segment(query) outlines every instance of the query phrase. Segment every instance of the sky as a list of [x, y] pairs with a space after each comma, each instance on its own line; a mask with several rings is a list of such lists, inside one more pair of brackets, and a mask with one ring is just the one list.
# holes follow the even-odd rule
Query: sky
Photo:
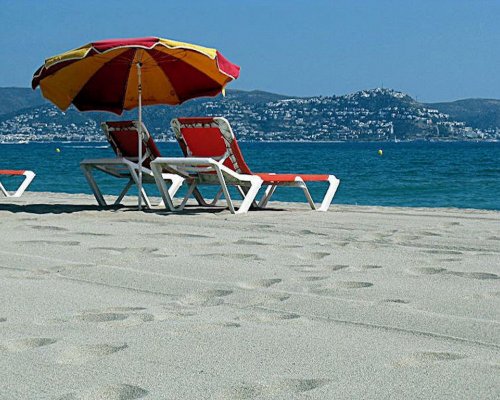
[[110, 0], [102, 1], [0, 0], [0, 49], [2, 56], [0, 67], [0, 87], [29, 87], [33, 73], [46, 58], [97, 40], [112, 38], [156, 36], [217, 48], [228, 59], [241, 66], [241, 76], [229, 88], [247, 90], [263, 90], [293, 96], [340, 95], [377, 87], [384, 87], [402, 91], [423, 102], [449, 101], [466, 98], [500, 98], [500, 0], [161, 0]]

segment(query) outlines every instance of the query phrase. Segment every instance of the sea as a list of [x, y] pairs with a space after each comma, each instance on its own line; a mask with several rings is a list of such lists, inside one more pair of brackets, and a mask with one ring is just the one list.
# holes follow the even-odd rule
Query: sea
[[[338, 204], [414, 207], [447, 207], [500, 210], [500, 142], [390, 142], [364, 143], [300, 142], [244, 142], [239, 144], [252, 171], [257, 172], [334, 174], [342, 181], [333, 201]], [[82, 159], [111, 157], [115, 154], [106, 143], [76, 142], [62, 142], [40, 143], [33, 142], [25, 144], [0, 144], [0, 169], [30, 169], [38, 174], [28, 190], [48, 192], [91, 193], [78, 164]], [[272, 199], [283, 201], [306, 202], [303, 192], [296, 188], [278, 188]], [[118, 194], [123, 186], [124, 181], [101, 174], [98, 178], [103, 192], [107, 194]], [[182, 156], [177, 143], [158, 143], [163, 156]], [[318, 202], [323, 197], [325, 184], [309, 183], [311, 194]], [[8, 189], [16, 185], [15, 178], [0, 178]], [[149, 190], [153, 195], [158, 192], [152, 186]]]

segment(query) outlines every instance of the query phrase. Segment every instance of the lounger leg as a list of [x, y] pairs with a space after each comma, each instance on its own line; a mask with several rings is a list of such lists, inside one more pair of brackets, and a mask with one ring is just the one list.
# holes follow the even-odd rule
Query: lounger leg
[[194, 196], [198, 204], [199, 205], [204, 207], [215, 206], [220, 199], [223, 193], [222, 189], [219, 190], [216, 194], [211, 202], [206, 201], [198, 188], [196, 188], [193, 192], [193, 196]]
[[179, 206], [175, 208], [175, 211], [179, 211], [183, 210], [189, 198], [193, 193], [195, 190], [197, 186], [197, 185], [196, 181], [193, 181], [189, 187], [187, 192], [184, 198]]
[[163, 177], [164, 178], [163, 180], [167, 179], [171, 181], [172, 182], [170, 187], [168, 191], [171, 198], [173, 198], [182, 185], [185, 179], [183, 177], [176, 175], [172, 174], [168, 174]]
[[329, 185], [321, 205], [318, 210], [319, 211], [327, 211], [331, 203], [340, 183], [340, 180], [335, 177], [336, 176], [330, 175], [328, 179]]
[[9, 195], [7, 191], [1, 183], [0, 184], [0, 190], [4, 195], [4, 196], [8, 197]]
[[107, 206], [107, 204], [93, 176], [92, 170], [92, 166], [81, 164], [80, 166], [83, 173], [96, 199], [96, 200], [100, 206]]
[[[164, 181], [169, 180], [171, 181], [171, 185], [168, 191], [170, 198], [174, 198], [177, 192], [183, 184], [184, 180], [185, 179], [180, 176], [172, 174], [166, 174], [162, 177]], [[165, 202], [162, 199], [158, 205], [158, 206], [163, 207], [165, 206]]]
[[[245, 199], [245, 197], [247, 194], [249, 190], [249, 188], [240, 186], [237, 186], [237, 188], [239, 192], [242, 197], [242, 199]], [[258, 205], [255, 199], [254, 200], [251, 206], [255, 208], [258, 208]]]
[[224, 176], [219, 168], [215, 168], [219, 179], [220, 184], [224, 194], [224, 196], [226, 199], [227, 205], [231, 213], [234, 214], [236, 213], [228, 188], [225, 182]]
[[9, 197], [20, 197], [24, 192], [31, 182], [34, 179], [35, 175], [32, 171], [25, 171], [23, 175], [25, 176], [25, 178], [23, 182], [19, 187], [14, 194]]
[[258, 177], [251, 177], [251, 185], [247, 192], [245, 197], [239, 208], [236, 212], [238, 214], [246, 213], [254, 202], [260, 188], [262, 184], [262, 180]]
[[193, 192], [193, 195], [197, 202], [199, 206], [207, 206], [209, 205], [206, 201], [201, 193], [197, 187]]
[[173, 197], [183, 183], [185, 179], [179, 176], [179, 180], [174, 176], [169, 176], [168, 179], [172, 181], [172, 185], [170, 189], [167, 186], [165, 180], [166, 176], [161, 172], [161, 166], [159, 166], [152, 164], [151, 167], [155, 180], [161, 196], [163, 200], [163, 204], [168, 210], [173, 211], [177, 211], [177, 210], [173, 203]]
[[131, 179], [130, 178], [128, 182], [120, 194], [117, 198], [114, 203], [114, 205], [116, 205], [120, 204], [120, 203], [130, 188], [134, 183], [135, 182]]
[[141, 194], [143, 200], [147, 207], [147, 208], [151, 209], [152, 208], [151, 203], [146, 193], [142, 184], [140, 186], [139, 182], [139, 178], [138, 175], [136, 171], [132, 166], [128, 165], [127, 166], [128, 168], [131, 176]]
[[301, 178], [297, 177], [294, 181], [300, 184], [297, 186], [301, 187], [309, 204], [311, 208], [311, 209], [315, 210], [317, 209], [315, 204], [305, 183]]
[[269, 185], [266, 190], [264, 195], [258, 204], [258, 207], [261, 208], [265, 208], [272, 195], [273, 195], [276, 189], [277, 185]]
[[220, 199], [223, 193], [223, 191], [221, 188], [216, 194], [213, 199], [212, 202], [209, 203], [209, 206], [215, 206]]

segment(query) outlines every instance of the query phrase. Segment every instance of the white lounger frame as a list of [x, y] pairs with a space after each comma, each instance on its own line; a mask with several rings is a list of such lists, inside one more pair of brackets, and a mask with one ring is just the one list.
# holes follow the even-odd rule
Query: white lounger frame
[[16, 191], [12, 192], [7, 191], [0, 181], [0, 191], [5, 197], [16, 198], [20, 197], [31, 183], [36, 175], [33, 171], [26, 170], [21, 174], [18, 173], [14, 174], [10, 174], [4, 173], [0, 174], [0, 175], [17, 176], [24, 176], [24, 180], [17, 189]]
[[[97, 201], [100, 206], [108, 206], [97, 183], [93, 174], [94, 169], [100, 171], [118, 178], [128, 179], [127, 183], [113, 204], [116, 205], [120, 204], [126, 194], [134, 184], [138, 189], [141, 186], [141, 196], [148, 209], [152, 209], [152, 204], [143, 186], [139, 185], [139, 175], [138, 177], [139, 165], [138, 158], [115, 157], [116, 158], [86, 159], [80, 162], [80, 167]], [[161, 173], [162, 179], [172, 182], [168, 192], [173, 198], [185, 179], [179, 175], [170, 173]], [[142, 166], [142, 183], [155, 183], [155, 179], [151, 169]], [[144, 137], [149, 137], [150, 135], [143, 123], [142, 130]], [[108, 138], [108, 133], [106, 123], [100, 124]], [[150, 155], [146, 152], [142, 160], [142, 162]], [[163, 207], [163, 200], [159, 205]]]
[[[261, 178], [257, 176], [238, 174], [222, 164], [225, 158], [220, 161], [210, 158], [169, 158], [160, 157], [151, 162], [151, 167], [164, 203], [167, 208], [172, 211], [179, 211], [183, 210], [189, 198], [199, 184], [221, 185], [221, 189], [217, 194], [211, 204], [197, 198], [199, 203], [204, 205], [215, 206], [223, 193], [228, 207], [231, 213], [236, 214], [246, 213], [254, 201], [263, 182]], [[163, 178], [162, 179], [161, 172], [164, 168], [175, 169], [181, 174], [200, 172], [206, 172], [215, 171], [214, 181], [204, 181], [197, 178], [191, 179], [190, 185], [184, 198], [178, 206], [173, 205], [173, 196], [171, 196]], [[232, 198], [229, 192], [228, 185], [233, 185], [238, 187], [240, 192], [243, 196], [243, 200], [238, 210], [234, 205]], [[207, 175], [201, 175], [203, 178]]]
[[[106, 206], [107, 204], [97, 183], [93, 174], [93, 170], [98, 170], [119, 178], [128, 178], [128, 181], [119, 195], [112, 204], [116, 205], [120, 204], [126, 194], [133, 185], [139, 188], [138, 164], [122, 157], [115, 158], [89, 159], [81, 161], [80, 166], [89, 185], [97, 201], [100, 206]], [[168, 191], [169, 195], [173, 197], [181, 186], [184, 180], [181, 176], [175, 174], [165, 173], [161, 173], [162, 179], [172, 182]], [[143, 183], [155, 183], [153, 173], [149, 168], [142, 167], [142, 177]], [[147, 207], [151, 209], [152, 205], [150, 200], [143, 186], [140, 194]], [[159, 206], [163, 205], [162, 201]]]
[[[181, 157], [183, 158], [161, 157], [152, 161], [151, 166], [156, 182], [166, 207], [172, 211], [179, 211], [183, 209], [188, 199], [199, 184], [220, 185], [221, 189], [216, 195], [213, 201], [208, 204], [201, 199], [198, 191], [197, 198], [199, 204], [215, 206], [223, 193], [226, 199], [227, 205], [232, 214], [246, 213], [251, 206], [262, 208], [266, 206], [278, 186], [298, 187], [302, 189], [311, 208], [318, 211], [327, 211], [338, 188], [340, 181], [333, 175], [328, 176], [328, 187], [320, 207], [316, 206], [305, 183], [299, 175], [292, 182], [281, 182], [274, 184], [268, 184], [265, 192], [258, 204], [254, 201], [264, 181], [257, 175], [241, 174], [226, 167], [223, 163], [230, 156], [234, 165], [238, 165], [231, 150], [231, 144], [235, 137], [230, 125], [226, 119], [221, 117], [213, 117], [213, 124], [220, 129], [226, 143], [226, 151], [223, 156], [214, 158]], [[192, 176], [187, 194], [178, 206], [174, 206], [172, 196], [168, 192], [165, 182], [161, 176], [161, 172], [164, 168], [175, 171], [184, 176]], [[228, 189], [228, 185], [236, 186], [244, 199], [237, 211], [234, 205]], [[173, 119], [171, 124], [177, 139], [182, 138], [180, 121]], [[206, 172], [215, 172], [215, 174], [206, 174]]]

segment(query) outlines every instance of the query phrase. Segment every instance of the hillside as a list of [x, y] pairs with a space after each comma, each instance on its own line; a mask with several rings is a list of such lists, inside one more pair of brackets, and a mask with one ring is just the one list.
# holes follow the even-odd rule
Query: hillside
[[34, 91], [30, 88], [0, 88], [0, 115], [2, 115], [18, 111], [25, 108], [34, 107], [45, 103], [47, 101], [42, 98], [40, 91]]
[[500, 127], [500, 100], [486, 99], [466, 99], [445, 103], [439, 103], [429, 104], [429, 106], [437, 109], [447, 114], [452, 118], [465, 123], [476, 128], [485, 129]]
[[[500, 100], [464, 100], [451, 103], [425, 104], [419, 103], [406, 94], [392, 90], [376, 88], [342, 96], [294, 97], [259, 91], [228, 90], [226, 97], [206, 98], [192, 100], [180, 106], [157, 106], [144, 108], [144, 119], [149, 129], [158, 140], [173, 140], [169, 125], [171, 118], [181, 116], [224, 116], [229, 119], [240, 140], [351, 141], [422, 140], [500, 140], [500, 124], [498, 120], [500, 113]], [[0, 98], [4, 90], [9, 91], [12, 104], [3, 103], [11, 111], [0, 116], [0, 141], [103, 140], [103, 135], [99, 127], [101, 120], [136, 119], [136, 109], [121, 116], [107, 113], [79, 112], [73, 108], [63, 113], [51, 104], [42, 100], [37, 92], [28, 94], [28, 89], [21, 89], [17, 92], [0, 88]]]

